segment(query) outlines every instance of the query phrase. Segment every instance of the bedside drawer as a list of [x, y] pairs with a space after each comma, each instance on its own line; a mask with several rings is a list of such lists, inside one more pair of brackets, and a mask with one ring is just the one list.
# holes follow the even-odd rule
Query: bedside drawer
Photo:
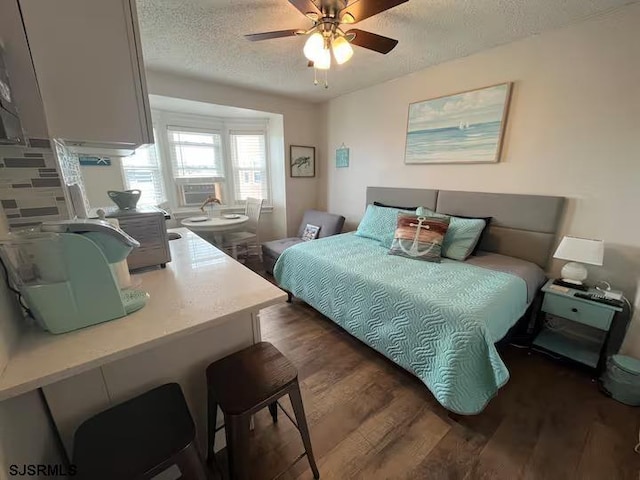
[[552, 294], [545, 294], [542, 307], [542, 311], [600, 329], [606, 331], [609, 329], [614, 313], [612, 310], [599, 306]]

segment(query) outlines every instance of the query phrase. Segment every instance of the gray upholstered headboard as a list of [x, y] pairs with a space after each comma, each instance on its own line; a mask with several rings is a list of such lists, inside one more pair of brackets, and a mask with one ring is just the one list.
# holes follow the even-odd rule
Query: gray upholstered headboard
[[552, 196], [467, 192], [426, 189], [413, 189], [378, 187], [368, 187], [366, 193], [367, 205], [376, 201], [386, 204], [401, 206], [424, 206], [444, 214], [483, 217], [492, 217], [491, 225], [480, 246], [481, 250], [498, 253], [534, 262], [543, 268], [547, 266], [556, 235], [564, 210], [565, 198]]

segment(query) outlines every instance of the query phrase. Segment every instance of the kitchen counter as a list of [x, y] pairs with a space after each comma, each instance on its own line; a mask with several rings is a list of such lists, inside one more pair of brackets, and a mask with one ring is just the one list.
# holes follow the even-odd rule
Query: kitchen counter
[[[131, 275], [134, 287], [147, 291], [150, 296], [146, 307], [125, 317], [65, 334], [52, 335], [34, 326], [25, 331], [11, 355], [5, 369], [0, 375], [0, 401], [58, 382], [122, 359], [238, 319], [243, 314], [249, 315], [263, 308], [287, 300], [284, 292], [185, 228], [172, 229], [183, 237], [170, 242], [172, 261], [164, 268]], [[253, 335], [256, 342], [260, 339], [259, 322], [255, 322]]]

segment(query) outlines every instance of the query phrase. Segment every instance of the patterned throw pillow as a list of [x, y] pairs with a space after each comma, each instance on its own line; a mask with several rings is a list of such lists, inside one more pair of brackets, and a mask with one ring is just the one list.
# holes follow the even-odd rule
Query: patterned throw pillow
[[441, 249], [449, 224], [449, 219], [432, 216], [420, 216], [412, 214], [404, 214], [400, 213], [397, 218], [397, 226], [394, 239], [389, 254], [403, 256], [431, 262], [439, 263], [441, 260]]
[[409, 213], [408, 211], [392, 208], [376, 206], [372, 204], [368, 205], [365, 213], [359, 225], [355, 234], [360, 237], [369, 238], [379, 241], [382, 246], [390, 249], [393, 239], [397, 221], [397, 217], [399, 213]]
[[302, 235], [301, 240], [306, 241], [308, 241], [316, 239], [319, 233], [320, 227], [311, 224], [307, 224], [304, 230]]
[[416, 211], [416, 215], [423, 215], [434, 216], [440, 218], [450, 218], [449, 226], [442, 247], [442, 256], [456, 260], [463, 261], [471, 255], [479, 241], [486, 226], [486, 221], [480, 218], [465, 218], [440, 214], [432, 211], [424, 207], [419, 207]]

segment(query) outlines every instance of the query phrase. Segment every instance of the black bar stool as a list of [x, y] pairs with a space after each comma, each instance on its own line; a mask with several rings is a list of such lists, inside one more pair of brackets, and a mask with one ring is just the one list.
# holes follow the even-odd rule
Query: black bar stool
[[177, 465], [184, 480], [206, 480], [210, 478], [208, 471], [200, 456], [195, 444], [195, 427], [180, 386], [174, 382], [156, 388], [98, 414], [86, 421], [79, 427], [74, 436], [73, 464], [77, 466], [77, 478], [84, 480], [144, 480], [152, 478], [173, 465]]
[[249, 456], [249, 437], [251, 416], [267, 406], [274, 421], [277, 422], [278, 399], [285, 395], [289, 395], [297, 422], [293, 420], [285, 410], [280, 407], [300, 432], [305, 450], [294, 462], [294, 464], [306, 454], [315, 480], [320, 476], [314, 458], [302, 400], [299, 387], [297, 369], [271, 343], [261, 342], [224, 358], [211, 364], [207, 369], [208, 397], [208, 463], [213, 462], [217, 414], [218, 405], [224, 414], [230, 475], [231, 479], [246, 480], [250, 478], [248, 462]]

